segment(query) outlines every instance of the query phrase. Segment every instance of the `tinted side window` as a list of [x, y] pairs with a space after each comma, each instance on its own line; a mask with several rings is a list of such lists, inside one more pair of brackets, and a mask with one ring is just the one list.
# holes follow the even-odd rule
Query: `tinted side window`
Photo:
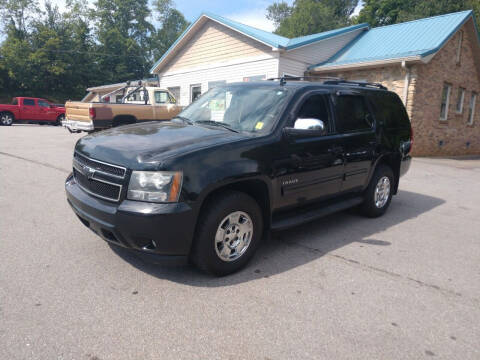
[[362, 96], [354, 95], [341, 95], [336, 98], [337, 131], [342, 133], [359, 131], [371, 129], [372, 127], [372, 119], [366, 106], [365, 100]]
[[45, 101], [41, 100], [39, 100], [38, 103], [39, 106], [42, 107], [50, 107], [50, 104]]
[[396, 94], [386, 92], [384, 93], [371, 93], [369, 96], [375, 117], [377, 120], [382, 122], [386, 128], [404, 128], [409, 126], [408, 116], [401, 100]]
[[23, 101], [23, 105], [26, 106], [35, 106], [35, 103], [33, 99], [24, 99]]
[[324, 122], [326, 129], [330, 129], [330, 118], [328, 108], [328, 101], [325, 95], [312, 95], [304, 102], [299, 111], [296, 118], [312, 118], [320, 120]]

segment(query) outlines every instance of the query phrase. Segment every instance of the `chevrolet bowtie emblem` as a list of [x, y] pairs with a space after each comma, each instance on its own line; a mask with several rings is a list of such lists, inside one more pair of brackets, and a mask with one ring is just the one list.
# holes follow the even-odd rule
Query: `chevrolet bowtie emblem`
[[89, 179], [91, 179], [93, 178], [95, 173], [95, 169], [91, 168], [87, 166], [84, 166], [83, 168], [85, 176]]

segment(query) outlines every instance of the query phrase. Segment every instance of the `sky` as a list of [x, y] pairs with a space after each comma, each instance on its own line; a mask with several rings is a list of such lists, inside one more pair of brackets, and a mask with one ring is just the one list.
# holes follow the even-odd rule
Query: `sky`
[[[266, 18], [266, 8], [276, 0], [210, 0], [206, 1], [198, 0], [175, 0], [175, 7], [182, 12], [189, 21], [193, 21], [204, 11], [208, 11], [251, 26], [271, 32], [275, 29], [273, 23]], [[51, 2], [57, 5], [61, 10], [65, 8], [65, 0], [51, 0]], [[293, 4], [293, 0], [286, 0], [289, 4]], [[91, 4], [95, 0], [88, 0]], [[358, 12], [360, 7], [356, 7]]]

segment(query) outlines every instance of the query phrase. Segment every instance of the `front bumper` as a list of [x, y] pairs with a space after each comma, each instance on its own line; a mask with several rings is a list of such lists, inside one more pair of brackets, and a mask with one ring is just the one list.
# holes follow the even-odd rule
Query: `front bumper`
[[195, 214], [191, 207], [184, 203], [157, 204], [126, 200], [116, 203], [102, 200], [89, 195], [78, 186], [71, 174], [66, 180], [65, 187], [68, 202], [82, 223], [103, 239], [108, 242], [147, 254], [162, 257], [168, 256], [169, 260], [176, 259], [180, 262], [184, 262], [188, 256], [194, 232], [195, 222]]
[[94, 125], [92, 121], [88, 122], [84, 122], [80, 121], [70, 120], [66, 118], [66, 119], [62, 121], [62, 126], [66, 128], [70, 131], [72, 132], [87, 131], [93, 131], [94, 129]]

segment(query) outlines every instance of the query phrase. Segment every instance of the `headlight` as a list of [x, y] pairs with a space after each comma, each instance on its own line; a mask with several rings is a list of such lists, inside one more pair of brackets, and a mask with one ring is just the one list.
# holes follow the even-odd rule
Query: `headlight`
[[177, 202], [180, 194], [183, 176], [181, 172], [165, 172], [137, 171], [133, 171], [130, 180], [128, 188], [127, 198], [133, 200], [152, 202]]

